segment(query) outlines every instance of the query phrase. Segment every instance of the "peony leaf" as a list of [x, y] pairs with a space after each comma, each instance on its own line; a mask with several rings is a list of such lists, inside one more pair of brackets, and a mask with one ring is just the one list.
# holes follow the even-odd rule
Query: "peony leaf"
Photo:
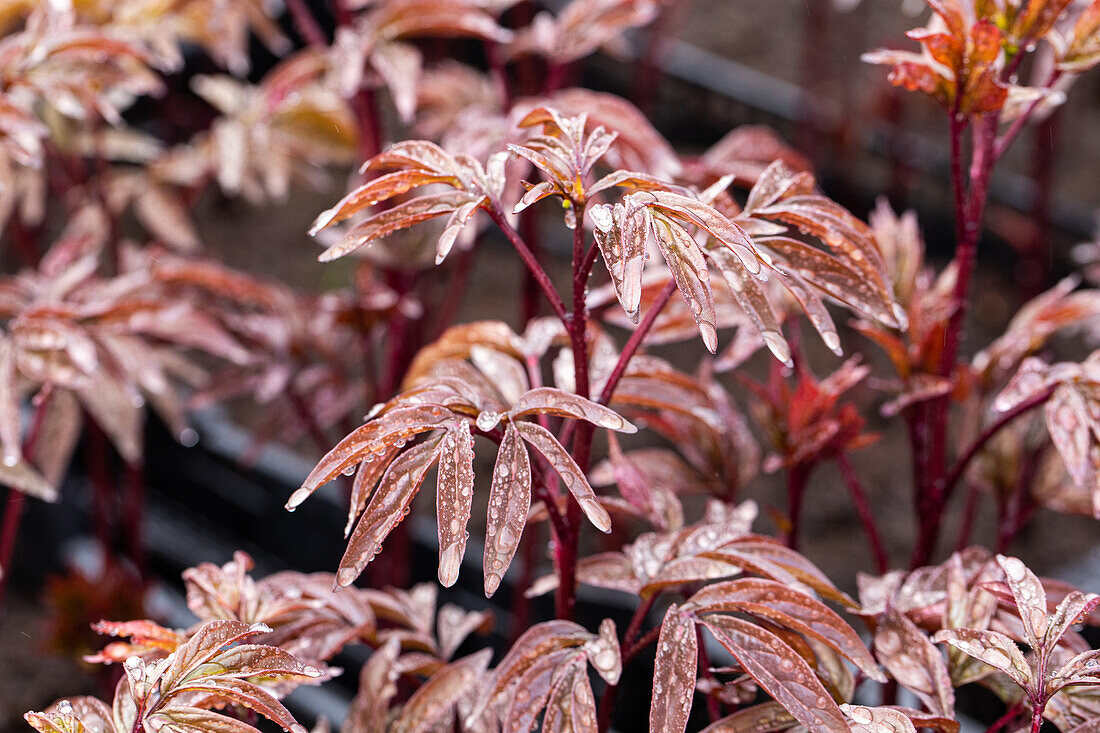
[[428, 471], [437, 458], [441, 449], [441, 438], [436, 436], [405, 451], [389, 465], [368, 505], [353, 530], [336, 576], [337, 586], [348, 586], [374, 558], [380, 550], [382, 542], [392, 529], [404, 519], [412, 500], [426, 477]]
[[692, 705], [698, 666], [698, 642], [694, 617], [674, 604], [667, 611], [661, 626], [654, 671], [653, 690], [649, 721], [651, 733], [683, 733], [686, 729]]
[[515, 422], [516, 429], [524, 440], [536, 448], [554, 469], [594, 526], [601, 531], [607, 533], [611, 530], [610, 516], [600, 503], [596, 495], [584, 474], [568, 452], [551, 432], [536, 423], [526, 422]]
[[473, 439], [468, 421], [461, 420], [448, 427], [439, 447], [438, 480], [436, 507], [439, 544], [439, 560], [438, 575], [440, 583], [445, 587], [453, 585], [457, 578], [466, 547], [467, 527], [471, 513], [474, 483], [473, 460]]
[[1005, 673], [1017, 684], [1026, 691], [1031, 691], [1033, 679], [1031, 667], [1013, 640], [1001, 633], [990, 630], [961, 629], [945, 629], [938, 632], [931, 638], [934, 643], [946, 643], [990, 666]]
[[518, 547], [526, 524], [531, 502], [532, 480], [530, 461], [526, 447], [513, 424], [509, 423], [506, 427], [494, 467], [489, 497], [484, 556], [484, 580], [486, 597], [492, 596], [497, 589]]
[[700, 620], [711, 633], [737, 660], [740, 665], [760, 686], [800, 722], [812, 731], [847, 733], [849, 729], [840, 709], [830, 696], [805, 660], [779, 637], [761, 627], [736, 617], [724, 615], [709, 615]]

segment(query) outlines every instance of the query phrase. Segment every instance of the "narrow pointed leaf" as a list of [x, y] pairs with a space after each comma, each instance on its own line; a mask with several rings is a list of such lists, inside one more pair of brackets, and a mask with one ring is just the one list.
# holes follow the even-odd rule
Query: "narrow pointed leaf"
[[428, 471], [437, 458], [442, 438], [433, 438], [408, 449], [391, 463], [352, 533], [341, 561], [336, 580], [339, 586], [348, 586], [355, 579], [380, 551], [382, 542], [389, 533], [405, 516], [413, 498], [425, 479]]
[[516, 422], [515, 425], [522, 438], [536, 448], [543, 457], [549, 462], [593, 525], [602, 532], [610, 532], [611, 526], [610, 516], [599, 502], [595, 493], [584, 474], [565, 448], [559, 443], [554, 435], [538, 424], [529, 422]]
[[526, 524], [531, 502], [532, 480], [530, 461], [526, 447], [514, 426], [510, 422], [506, 428], [495, 463], [489, 497], [484, 558], [484, 579], [486, 596], [493, 596], [508, 568], [517, 549]]
[[738, 661], [741, 666], [760, 686], [809, 730], [834, 733], [848, 733], [848, 726], [841, 711], [804, 659], [780, 638], [761, 627], [735, 617], [723, 615], [711, 615], [700, 620], [714, 636]]
[[466, 547], [467, 527], [471, 513], [474, 483], [473, 462], [473, 439], [468, 421], [463, 420], [448, 429], [440, 444], [439, 453], [437, 503], [437, 523], [439, 543], [439, 581], [445, 588], [453, 585], [457, 578]]
[[694, 695], [698, 666], [698, 642], [694, 618], [674, 604], [667, 611], [659, 634], [654, 672], [653, 689], [649, 721], [651, 733], [682, 733], [686, 730]]

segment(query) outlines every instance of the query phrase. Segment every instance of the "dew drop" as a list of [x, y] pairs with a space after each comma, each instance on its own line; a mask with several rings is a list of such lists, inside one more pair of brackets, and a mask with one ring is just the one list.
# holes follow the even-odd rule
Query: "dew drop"
[[197, 445], [199, 438], [198, 432], [189, 427], [183, 429], [178, 436], [178, 442], [185, 447], [189, 448]]

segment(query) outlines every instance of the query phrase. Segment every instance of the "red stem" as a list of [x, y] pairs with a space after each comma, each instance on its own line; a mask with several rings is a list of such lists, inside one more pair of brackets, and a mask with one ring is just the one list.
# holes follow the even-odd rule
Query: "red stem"
[[960, 552], [969, 546], [974, 524], [976, 518], [977, 508], [980, 497], [980, 492], [976, 486], [972, 485], [968, 490], [963, 512], [963, 515], [954, 549], [956, 552]]
[[877, 571], [880, 575], [886, 573], [889, 567], [887, 556], [882, 544], [875, 520], [865, 493], [857, 475], [846, 454], [842, 453], [837, 456], [836, 461], [851, 494], [860, 520], [865, 532], [873, 556]]
[[303, 41], [312, 46], [323, 48], [328, 46], [328, 41], [317, 20], [312, 13], [306, 0], [285, 0], [286, 7], [296, 29]]
[[608, 404], [631, 359], [637, 351], [662, 310], [676, 290], [676, 283], [671, 277], [667, 284], [654, 301], [639, 324], [629, 338], [622, 351], [604, 386], [598, 401], [602, 404]]
[[495, 204], [486, 209], [489, 216], [505, 235], [516, 250], [542, 290], [555, 313], [568, 329], [570, 320], [563, 301], [545, 270], [531, 251], [524, 240], [507, 221], [502, 211]]
[[[712, 664], [706, 649], [705, 640], [701, 626], [697, 625], [695, 631], [697, 638], [699, 673], [700, 678], [704, 676], [713, 680], [713, 675], [710, 671]], [[711, 724], [722, 717], [721, 709], [719, 705], [719, 701], [713, 695], [706, 695], [706, 701], [709, 719]]]
[[1003, 414], [986, 428], [962, 454], [943, 483], [942, 493], [946, 498], [950, 498], [954, 488], [965, 472], [970, 463], [993, 437], [1017, 418], [1035, 408], [1043, 404], [1052, 396], [1054, 389], [1050, 388], [1026, 400]]
[[1022, 703], [1016, 703], [1008, 708], [1005, 713], [987, 728], [986, 733], [996, 733], [1004, 728], [1018, 716], [1023, 708]]
[[786, 539], [787, 546], [793, 550], [798, 550], [800, 530], [802, 502], [812, 468], [810, 465], [798, 463], [788, 469], [787, 491], [789, 528]]
[[[573, 286], [572, 311], [566, 325], [570, 338], [574, 367], [574, 392], [587, 400], [590, 395], [587, 336], [587, 314], [585, 295], [588, 273], [584, 268], [586, 260], [584, 221], [584, 205], [573, 201], [577, 224], [574, 229], [572, 258]], [[576, 570], [581, 513], [579, 505], [572, 501], [567, 504], [562, 533], [555, 544], [555, 562], [560, 581], [556, 598], [557, 618], [572, 619], [575, 611]], [[590, 459], [593, 431], [589, 422], [575, 421], [572, 455], [582, 473], [587, 472]]]
[[1031, 727], [1031, 733], [1039, 733], [1043, 722], [1043, 705], [1037, 705], [1033, 708]]
[[[646, 335], [676, 289], [675, 282], [670, 280], [651, 306], [626, 343], [602, 390], [600, 395], [596, 401], [600, 404], [606, 405], [610, 403], [615, 389], [620, 381], [631, 359], [640, 347]], [[576, 423], [574, 422], [567, 425], [559, 439], [563, 442], [568, 442]]]

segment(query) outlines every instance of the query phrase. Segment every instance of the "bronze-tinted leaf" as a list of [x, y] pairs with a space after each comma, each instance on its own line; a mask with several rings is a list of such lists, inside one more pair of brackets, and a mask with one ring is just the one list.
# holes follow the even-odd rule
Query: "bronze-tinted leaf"
[[1024, 628], [1026, 641], [1035, 650], [1044, 649], [1048, 626], [1046, 593], [1040, 581], [1028, 567], [1018, 558], [997, 555], [996, 559], [1004, 573], [1017, 607]]
[[80, 696], [57, 701], [43, 712], [28, 712], [23, 715], [26, 722], [41, 733], [117, 733], [113, 722], [111, 711], [105, 704], [96, 698]]
[[[258, 729], [241, 720], [214, 711], [199, 708], [173, 705], [159, 709], [147, 718], [150, 726], [173, 731], [219, 731], [219, 733], [257, 733]], [[296, 733], [305, 733], [305, 727], [297, 725], [292, 730]]]
[[888, 708], [876, 708], [857, 705], [842, 704], [841, 709], [851, 723], [852, 733], [917, 733], [917, 729], [909, 718], [899, 711]]
[[694, 617], [674, 604], [667, 611], [662, 624], [657, 646], [649, 724], [652, 733], [683, 733], [686, 729], [691, 709], [697, 675], [698, 655], [698, 642]]
[[761, 627], [732, 616], [715, 614], [703, 617], [701, 621], [714, 636], [738, 661], [742, 668], [756, 680], [760, 687], [777, 701], [801, 723], [813, 731], [847, 733], [849, 729], [842, 713], [804, 659], [779, 637]]
[[1072, 626], [1087, 620], [1092, 612], [1100, 606], [1100, 595], [1075, 591], [1071, 591], [1061, 600], [1049, 619], [1047, 633], [1043, 643], [1046, 648], [1052, 648]]
[[386, 469], [403, 448], [396, 445], [387, 448], [382, 456], [375, 460], [365, 461], [360, 464], [352, 484], [352, 490], [349, 502], [348, 517], [344, 532], [345, 539], [349, 536], [355, 521], [362, 512], [368, 499], [382, 477]]
[[703, 729], [702, 733], [744, 733], [749, 730], [753, 733], [777, 733], [791, 728], [798, 722], [783, 706], [776, 702], [771, 701], [747, 707], [715, 722]]
[[932, 640], [937, 643], [945, 642], [965, 653], [1005, 673], [1024, 690], [1032, 689], [1033, 677], [1031, 667], [1013, 640], [998, 632], [990, 630], [960, 629], [945, 629], [936, 633]]
[[[533, 666], [550, 657], [554, 657], [554, 666], [565, 658], [555, 656], [555, 652], [582, 645], [593, 639], [593, 635], [577, 624], [569, 621], [555, 620], [537, 624], [524, 632], [493, 671], [475, 710], [470, 717], [475, 718], [488, 706], [498, 703], [510, 691], [518, 692], [518, 682]], [[536, 676], [541, 680], [547, 695], [552, 670], [543, 666]], [[539, 688], [531, 688], [530, 694], [536, 697]]]
[[553, 684], [560, 676], [560, 672], [579, 655], [572, 649], [563, 649], [541, 655], [534, 659], [518, 679], [514, 681], [512, 698], [503, 719], [504, 731], [508, 733], [529, 733], [535, 726], [538, 717], [548, 702]]
[[492, 649], [485, 649], [448, 665], [435, 674], [415, 692], [403, 708], [395, 729], [407, 733], [424, 733], [431, 730], [449, 715], [460, 698], [483, 677], [492, 656]]
[[831, 647], [851, 661], [872, 679], [884, 681], [885, 678], [855, 631], [835, 613], [820, 601], [807, 594], [790, 588], [779, 582], [757, 578], [742, 578], [708, 586], [691, 597], [691, 602], [700, 614], [715, 612], [739, 612], [748, 613], [815, 638]]
[[415, 169], [404, 169], [385, 174], [354, 190], [329, 209], [318, 216], [309, 230], [310, 235], [314, 236], [323, 229], [344, 220], [369, 207], [420, 186], [436, 183], [458, 182], [454, 175]]
[[916, 625], [905, 616], [892, 607], [879, 619], [874, 638], [874, 648], [881, 663], [897, 682], [918, 696], [931, 711], [949, 717], [954, 717], [954, 692], [950, 675], [942, 654]]
[[629, 209], [621, 203], [613, 206], [599, 205], [590, 208], [589, 213], [594, 225], [593, 234], [601, 255], [610, 275], [616, 296], [620, 304], [631, 320], [637, 322], [641, 301], [643, 271], [646, 260], [646, 247], [651, 231], [651, 220], [642, 209]]
[[339, 586], [348, 586], [375, 557], [380, 550], [382, 542], [392, 529], [403, 520], [411, 502], [441, 450], [442, 437], [435, 437], [408, 449], [391, 463], [352, 533], [340, 565], [336, 580]]
[[494, 467], [489, 497], [484, 556], [484, 579], [486, 596], [492, 596], [498, 587], [517, 549], [526, 524], [531, 502], [532, 480], [530, 461], [526, 447], [514, 426], [510, 422], [506, 427]]
[[536, 448], [543, 457], [549, 462], [593, 525], [602, 532], [610, 532], [611, 526], [610, 516], [602, 506], [584, 474], [565, 448], [557, 440], [552, 433], [536, 423], [524, 422], [515, 422], [515, 426], [522, 438]]
[[306, 479], [302, 487], [293, 493], [286, 505], [288, 510], [293, 510], [318, 488], [361, 462], [377, 460], [386, 453], [389, 445], [408, 440], [420, 433], [438, 428], [454, 417], [450, 411], [439, 406], [431, 404], [397, 408], [381, 415], [349, 434], [322, 458]]
[[535, 414], [555, 415], [583, 420], [604, 428], [630, 434], [637, 432], [637, 428], [612, 410], [602, 405], [574, 394], [550, 387], [540, 387], [526, 392], [517, 399], [510, 410], [511, 416], [516, 419]]
[[341, 241], [325, 250], [319, 257], [320, 261], [327, 262], [340, 258], [376, 240], [400, 230], [428, 220], [452, 213], [478, 197], [476, 195], [460, 191], [450, 191], [433, 194], [425, 194], [375, 214], [352, 227], [344, 236]]
[[680, 292], [692, 314], [706, 347], [712, 354], [717, 350], [717, 319], [706, 261], [698, 244], [680, 225], [660, 215], [652, 215], [652, 230], [659, 247]]
[[746, 535], [709, 552], [707, 556], [719, 559], [752, 573], [793, 585], [804, 584], [824, 597], [852, 608], [856, 607], [855, 602], [832, 583], [819, 568], [799, 553], [772, 539], [757, 535]]
[[439, 563], [438, 574], [440, 583], [446, 587], [453, 585], [457, 578], [466, 547], [467, 527], [471, 513], [474, 483], [473, 462], [473, 439], [468, 421], [462, 420], [447, 428], [439, 448], [437, 507], [437, 522], [439, 541]]

